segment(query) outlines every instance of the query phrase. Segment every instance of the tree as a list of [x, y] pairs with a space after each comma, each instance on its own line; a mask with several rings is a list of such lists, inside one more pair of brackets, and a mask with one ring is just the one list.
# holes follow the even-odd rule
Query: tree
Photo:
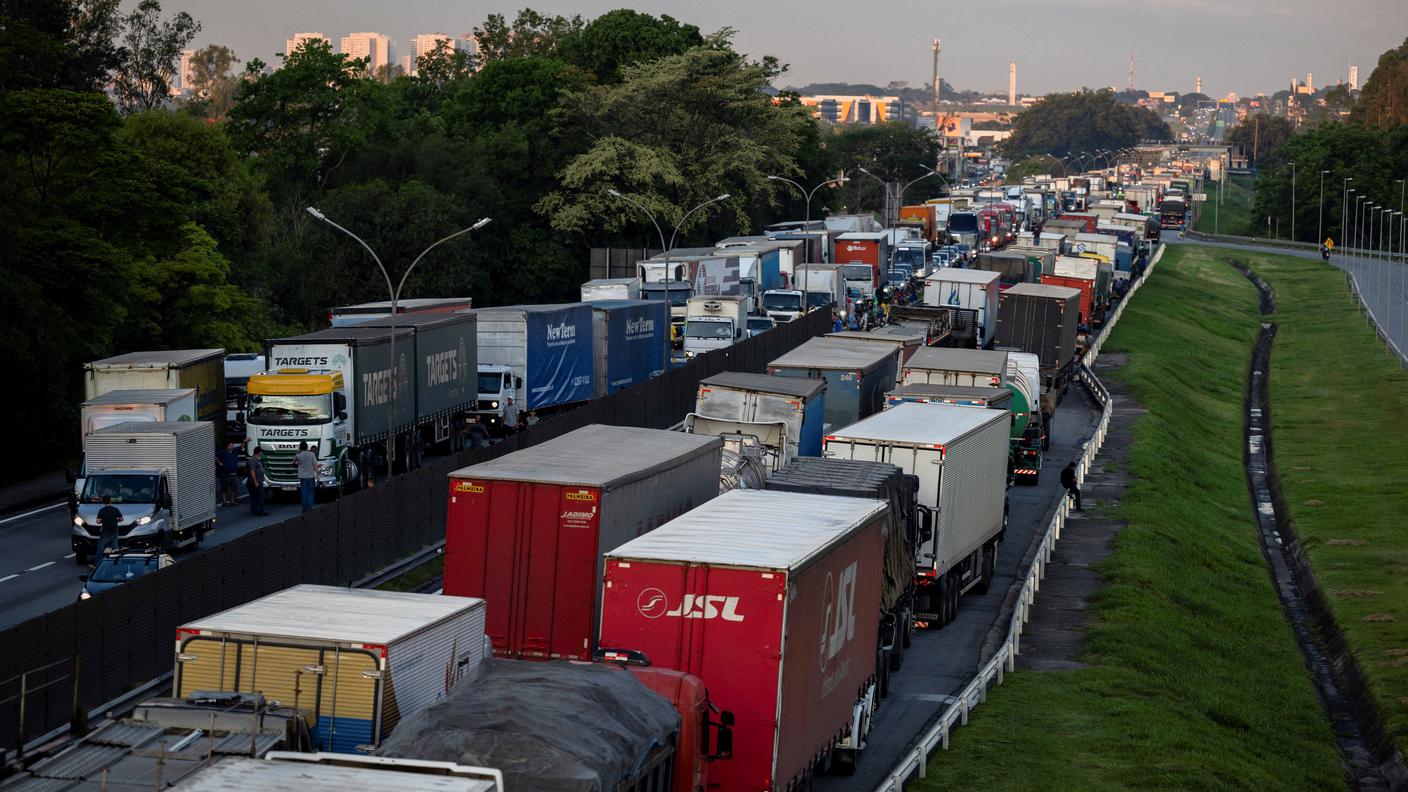
[[1384, 53], [1362, 88], [1359, 99], [1352, 113], [1353, 120], [1365, 125], [1383, 128], [1398, 126], [1408, 123], [1408, 38], [1403, 44]]
[[1007, 156], [1016, 157], [1046, 153], [1062, 156], [1070, 153], [1093, 152], [1099, 149], [1113, 150], [1130, 146], [1147, 139], [1168, 139], [1173, 135], [1167, 124], [1155, 114], [1143, 108], [1120, 104], [1109, 90], [1095, 91], [1084, 90], [1080, 92], [1048, 95], [1016, 116], [1013, 126], [1013, 134], [1000, 146]]
[[189, 106], [207, 118], [222, 119], [233, 104], [239, 85], [239, 78], [234, 72], [235, 66], [240, 62], [234, 51], [222, 45], [212, 44], [195, 53], [190, 60], [190, 87], [194, 93]]
[[555, 55], [565, 40], [581, 31], [584, 24], [580, 16], [565, 17], [558, 15], [545, 15], [527, 8], [521, 10], [510, 25], [502, 14], [490, 14], [482, 27], [475, 27], [473, 34], [477, 41], [480, 60], [484, 62], [511, 58], [536, 57]]
[[122, 331], [122, 340], [128, 348], [222, 348], [232, 351], [257, 350], [259, 340], [251, 335], [250, 319], [260, 308], [255, 299], [228, 281], [229, 263], [217, 250], [216, 241], [195, 222], [186, 222], [181, 227], [180, 245], [172, 255], [160, 258], [148, 257], [134, 263], [131, 274], [132, 301]]
[[142, 0], [126, 18], [122, 58], [113, 77], [113, 83], [120, 109], [125, 113], [152, 109], [162, 105], [170, 94], [170, 87], [181, 53], [200, 30], [201, 25], [186, 12], [179, 12], [169, 21], [161, 20], [161, 7], [158, 0]]
[[[896, 122], [874, 125], [860, 125], [842, 128], [830, 133], [827, 145], [835, 170], [849, 173], [850, 179], [835, 197], [833, 209], [869, 207], [879, 210], [885, 206], [885, 190], [872, 179], [857, 171], [863, 167], [884, 181], [904, 184], [925, 174], [922, 166], [934, 167], [939, 153], [938, 140], [932, 132], [902, 123]], [[940, 194], [942, 182], [937, 179], [916, 183], [910, 191], [927, 196]]]
[[1275, 116], [1263, 113], [1246, 118], [1241, 124], [1227, 131], [1224, 139], [1226, 143], [1240, 147], [1257, 164], [1273, 156], [1277, 148], [1291, 138], [1295, 131], [1292, 122], [1283, 116]]
[[53, 88], [83, 91], [98, 90], [121, 61], [121, 53], [114, 40], [120, 27], [120, 0], [0, 0], [0, 92], [28, 88]]
[[705, 42], [697, 26], [681, 23], [667, 15], [657, 17], [626, 9], [609, 12], [591, 21], [578, 32], [563, 40], [562, 58], [593, 74], [598, 82], [604, 84], [617, 82], [621, 66], [682, 53], [694, 47], [703, 46]]

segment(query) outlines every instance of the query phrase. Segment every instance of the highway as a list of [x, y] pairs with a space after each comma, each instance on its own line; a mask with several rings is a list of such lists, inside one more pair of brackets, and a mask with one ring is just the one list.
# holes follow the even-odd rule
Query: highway
[[[0, 545], [4, 550], [0, 564], [0, 630], [74, 602], [81, 588], [79, 576], [88, 571], [87, 567], [76, 565], [70, 545], [70, 515], [65, 503], [33, 509], [0, 519]], [[229, 541], [260, 527], [296, 515], [300, 508], [296, 500], [286, 496], [266, 506], [270, 516], [256, 517], [250, 515], [246, 497], [237, 506], [222, 508], [218, 511], [215, 531], [207, 534], [203, 547]], [[175, 551], [172, 555], [178, 563], [191, 551]]]
[[870, 738], [854, 777], [818, 777], [814, 785], [817, 790], [847, 790], [874, 789], [928, 724], [970, 680], [986, 659], [982, 650], [989, 632], [995, 627], [1005, 634], [1012, 612], [1007, 596], [1010, 588], [1019, 587], [1026, 574], [1025, 558], [1038, 530], [1044, 529], [1063, 494], [1058, 481], [1059, 469], [1078, 457], [1081, 446], [1098, 424], [1099, 408], [1082, 387], [1074, 383], [1056, 414], [1050, 452], [1045, 457], [1040, 483], [1037, 487], [1015, 486], [1009, 489], [1010, 508], [1009, 525], [997, 557], [997, 574], [987, 594], [970, 593], [964, 597], [956, 621], [941, 631], [920, 631], [906, 656], [903, 668], [891, 676], [891, 691], [878, 710]]

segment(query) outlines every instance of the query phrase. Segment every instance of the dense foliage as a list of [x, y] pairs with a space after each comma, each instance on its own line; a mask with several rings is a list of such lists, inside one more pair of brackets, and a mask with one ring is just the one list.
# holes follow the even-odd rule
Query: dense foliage
[[1291, 121], [1285, 117], [1262, 113], [1248, 117], [1235, 127], [1228, 130], [1224, 138], [1226, 144], [1241, 147], [1251, 160], [1254, 166], [1261, 161], [1272, 158], [1275, 150], [1292, 136], [1295, 130]]
[[1078, 92], [1048, 95], [1017, 116], [1013, 126], [1013, 133], [1002, 145], [1003, 152], [1012, 157], [1021, 157], [1036, 154], [1052, 154], [1057, 156], [1103, 149], [1114, 150], [1133, 145], [1144, 140], [1168, 140], [1172, 134], [1167, 124], [1151, 111], [1118, 102], [1113, 92], [1083, 90]]
[[1366, 125], [1381, 128], [1401, 126], [1408, 123], [1408, 38], [1404, 43], [1395, 49], [1386, 51], [1380, 58], [1376, 67], [1364, 85], [1359, 99], [1352, 113], [1353, 120]]

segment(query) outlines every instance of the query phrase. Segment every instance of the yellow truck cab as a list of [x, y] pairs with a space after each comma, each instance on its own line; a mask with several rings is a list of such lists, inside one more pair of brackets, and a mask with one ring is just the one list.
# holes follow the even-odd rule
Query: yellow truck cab
[[341, 481], [356, 478], [356, 461], [345, 452], [349, 444], [349, 426], [344, 378], [341, 372], [287, 368], [251, 375], [247, 385], [249, 408], [247, 422], [250, 453], [256, 447], [263, 449], [263, 463], [269, 486], [295, 492], [299, 484], [294, 456], [305, 441], [318, 459], [317, 474], [319, 487], [335, 486]]

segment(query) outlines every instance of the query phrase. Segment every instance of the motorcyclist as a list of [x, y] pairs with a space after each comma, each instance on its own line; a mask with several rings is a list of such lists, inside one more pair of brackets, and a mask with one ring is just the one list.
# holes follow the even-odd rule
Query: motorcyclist
[[1319, 250], [1323, 261], [1328, 261], [1330, 256], [1330, 249], [1325, 243], [1321, 243]]

